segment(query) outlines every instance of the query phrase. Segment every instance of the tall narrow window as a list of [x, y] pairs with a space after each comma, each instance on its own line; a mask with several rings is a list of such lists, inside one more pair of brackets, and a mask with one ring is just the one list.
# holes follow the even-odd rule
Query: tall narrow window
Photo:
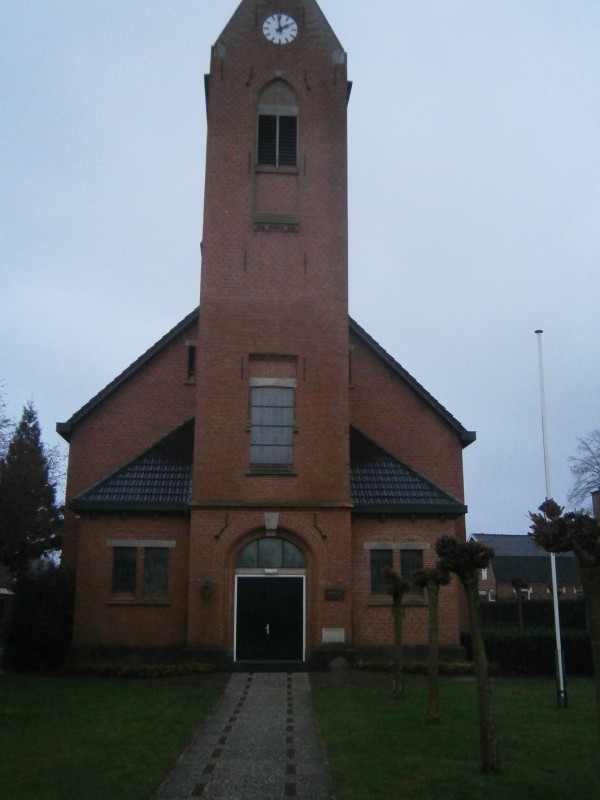
[[251, 386], [250, 433], [250, 462], [251, 466], [266, 465], [292, 466], [293, 462], [294, 408], [294, 390], [292, 386], [269, 385]]
[[137, 547], [114, 547], [112, 592], [115, 594], [129, 594], [134, 595], [136, 590], [136, 579], [137, 551]]
[[411, 580], [414, 573], [423, 569], [423, 551], [419, 549], [401, 549], [401, 574], [406, 580], [411, 581], [411, 585], [408, 591], [409, 594], [422, 596], [424, 593], [424, 589], [413, 585]]
[[144, 553], [144, 595], [149, 596], [163, 596], [167, 594], [168, 578], [168, 549], [163, 547], [146, 547]]
[[186, 342], [187, 348], [187, 377], [189, 381], [195, 378], [196, 370], [196, 352], [197, 346], [195, 342]]
[[388, 590], [388, 580], [384, 573], [384, 568], [393, 568], [393, 551], [390, 549], [370, 549], [371, 594], [386, 594]]

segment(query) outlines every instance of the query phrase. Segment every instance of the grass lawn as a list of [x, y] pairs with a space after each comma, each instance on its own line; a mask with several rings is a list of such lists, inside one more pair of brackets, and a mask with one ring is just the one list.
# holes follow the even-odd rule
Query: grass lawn
[[221, 695], [216, 689], [203, 688], [202, 680], [178, 679], [157, 681], [23, 676], [4, 673], [0, 675], [0, 799], [5, 800], [147, 800], [189, 742], [195, 729]]
[[498, 774], [484, 776], [480, 769], [479, 750], [479, 733], [474, 683], [451, 680], [441, 681], [442, 725], [425, 725], [427, 686], [422, 682], [407, 682], [405, 699], [393, 700], [390, 687], [374, 686], [317, 689], [313, 693], [314, 703], [340, 800], [505, 800], [510, 797], [550, 800], [561, 800], [571, 797], [587, 800], [600, 797], [600, 751], [595, 714], [594, 687], [591, 680], [572, 680], [568, 683], [569, 709], [557, 709], [554, 682], [549, 680], [501, 680], [493, 683], [492, 692], [502, 771]]

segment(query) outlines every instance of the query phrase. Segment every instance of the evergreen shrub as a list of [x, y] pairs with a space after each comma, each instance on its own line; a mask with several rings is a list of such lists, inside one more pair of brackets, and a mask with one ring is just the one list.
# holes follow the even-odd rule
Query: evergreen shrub
[[63, 667], [71, 642], [74, 593], [72, 579], [56, 566], [49, 565], [41, 569], [24, 575], [17, 580], [14, 600], [5, 632], [2, 665], [4, 669], [19, 672], [53, 671]]

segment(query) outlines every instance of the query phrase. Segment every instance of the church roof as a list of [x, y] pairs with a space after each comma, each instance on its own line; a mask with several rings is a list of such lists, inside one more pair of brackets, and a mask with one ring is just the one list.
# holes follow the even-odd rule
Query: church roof
[[406, 370], [353, 319], [349, 317], [350, 330], [354, 333], [369, 347], [431, 407], [457, 432], [464, 447], [475, 441], [477, 433], [465, 429], [463, 425]]
[[[495, 551], [491, 564], [496, 583], [509, 583], [515, 578], [519, 578], [530, 584], [536, 583], [551, 584], [550, 554], [536, 543], [531, 536], [523, 535], [493, 534], [475, 533], [470, 537]], [[557, 583], [562, 584], [573, 584], [580, 585], [581, 581], [578, 560], [573, 553], [556, 554]]]
[[355, 511], [365, 513], [429, 513], [457, 515], [466, 513], [467, 509], [465, 505], [432, 482], [399, 460], [354, 428], [351, 428], [350, 445], [351, 475], [351, 496]]
[[[75, 511], [161, 511], [186, 512], [191, 500], [194, 424], [191, 418], [136, 458], [73, 499], [70, 507]], [[359, 513], [466, 514], [466, 506], [388, 453], [355, 429], [351, 429], [351, 496], [355, 512]]]
[[111, 511], [171, 511], [187, 512], [191, 497], [194, 426], [194, 420], [190, 419], [136, 458], [78, 496], [71, 503], [71, 508], [76, 511], [94, 510]]
[[[65, 422], [56, 424], [56, 431], [68, 441], [75, 425], [113, 392], [115, 391], [187, 328], [198, 321], [200, 307], [196, 308], [115, 378], [76, 412]], [[356, 335], [371, 349], [403, 380], [456, 431], [463, 445], [467, 446], [476, 439], [476, 433], [468, 430], [407, 371], [370, 336], [357, 322], [349, 317], [349, 329]]]
[[123, 384], [185, 330], [198, 320], [199, 308], [197, 307], [184, 318], [116, 377], [105, 387], [94, 396], [65, 422], [56, 424], [56, 430], [64, 439], [69, 440], [74, 426], [105, 399]]

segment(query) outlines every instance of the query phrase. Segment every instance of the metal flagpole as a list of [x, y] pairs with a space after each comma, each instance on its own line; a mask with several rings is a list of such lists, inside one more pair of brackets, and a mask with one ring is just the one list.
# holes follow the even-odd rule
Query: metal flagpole
[[[550, 552], [552, 592], [554, 612], [556, 651], [557, 702], [559, 708], [567, 708], [567, 695], [565, 683], [564, 666], [562, 648], [556, 570], [556, 559], [555, 552]], [[546, 416], [545, 389], [543, 363], [542, 336], [543, 330], [535, 330], [538, 340], [539, 373], [540, 377], [541, 407], [543, 446], [546, 490], [546, 500], [552, 499], [547, 435]]]

